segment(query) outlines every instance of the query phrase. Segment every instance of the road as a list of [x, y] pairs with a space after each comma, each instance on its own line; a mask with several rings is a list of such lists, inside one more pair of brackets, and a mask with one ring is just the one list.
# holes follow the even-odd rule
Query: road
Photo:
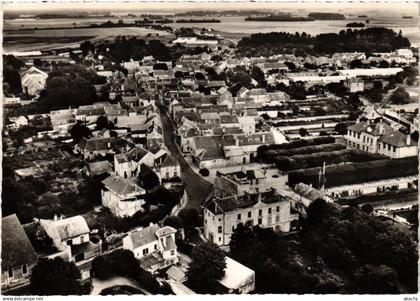
[[188, 198], [185, 208], [191, 208], [198, 209], [210, 194], [213, 190], [213, 186], [194, 172], [184, 158], [177, 145], [176, 144], [173, 125], [164, 108], [160, 105], [158, 105], [160, 112], [164, 136], [165, 143], [172, 155], [177, 159], [180, 164], [181, 168], [181, 176], [184, 183], [186, 187]]

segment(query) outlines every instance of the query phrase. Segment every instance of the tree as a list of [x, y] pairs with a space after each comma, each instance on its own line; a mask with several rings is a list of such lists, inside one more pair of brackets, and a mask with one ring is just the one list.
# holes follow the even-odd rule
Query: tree
[[96, 128], [97, 130], [108, 129], [112, 128], [111, 124], [108, 119], [107, 116], [102, 115], [98, 117], [96, 121]]
[[409, 93], [407, 92], [406, 91], [404, 88], [400, 87], [395, 90], [390, 97], [390, 101], [394, 104], [405, 104], [409, 103], [410, 99]]
[[379, 68], [389, 68], [390, 66], [390, 65], [386, 60], [382, 60], [379, 64]]
[[304, 128], [300, 128], [299, 131], [299, 135], [303, 137], [308, 136], [309, 134], [308, 130]]
[[189, 285], [195, 292], [203, 294], [208, 293], [214, 293], [218, 284], [217, 281], [221, 279], [224, 275], [224, 270], [226, 266], [224, 253], [216, 244], [207, 242], [199, 245], [194, 249], [191, 256], [192, 260], [187, 272], [188, 282]]
[[344, 123], [340, 123], [336, 124], [336, 125], [334, 129], [339, 135], [343, 135], [347, 134], [347, 125]]
[[10, 88], [10, 92], [15, 95], [17, 95], [21, 93], [22, 92], [21, 79], [19, 72], [11, 67], [12, 66], [6, 66], [4, 69], [3, 74], [4, 78], [3, 79], [3, 83], [7, 83], [8, 84]]
[[371, 204], [367, 203], [368, 204], [364, 204], [361, 206], [361, 210], [367, 213], [368, 214], [372, 213], [374, 208], [373, 207]]
[[259, 67], [255, 66], [254, 66], [251, 71], [251, 76], [253, 79], [257, 81], [260, 86], [264, 86], [265, 80], [265, 76], [261, 69]]
[[152, 168], [151, 168], [146, 165], [142, 164], [140, 168], [140, 172], [137, 179], [138, 184], [146, 190], [148, 190], [152, 189], [158, 185], [160, 184], [160, 182], [159, 178]]
[[163, 63], [157, 63], [153, 65], [153, 70], [168, 70], [168, 68], [167, 64]]
[[81, 121], [77, 121], [77, 123], [69, 130], [70, 135], [75, 143], [79, 142], [81, 138], [85, 137], [86, 138], [90, 137], [91, 134], [89, 128], [84, 125], [83, 124]]
[[58, 257], [54, 259], [47, 259], [41, 258], [32, 271], [30, 281], [30, 290], [32, 295], [80, 295], [84, 293], [80, 282], [81, 274], [73, 262], [65, 262], [62, 258]]
[[183, 228], [183, 222], [181, 218], [177, 216], [169, 216], [164, 220], [163, 224], [166, 226], [170, 226], [178, 230], [178, 229]]
[[82, 52], [82, 55], [85, 56], [90, 52], [88, 51], [94, 52], [94, 45], [89, 41], [85, 41], [81, 43], [80, 48]]

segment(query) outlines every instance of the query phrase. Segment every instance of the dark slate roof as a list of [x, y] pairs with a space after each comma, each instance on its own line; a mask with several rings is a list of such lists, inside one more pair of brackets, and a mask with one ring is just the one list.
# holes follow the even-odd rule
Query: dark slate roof
[[27, 264], [35, 263], [37, 260], [37, 256], [34, 249], [29, 240], [25, 232], [23, 227], [15, 214], [2, 218], [2, 241], [1, 260], [2, 258], [1, 267], [3, 272], [11, 268], [18, 267], [22, 265]]
[[157, 240], [157, 237], [155, 233], [159, 230], [159, 226], [160, 225], [154, 224], [145, 228], [137, 230], [129, 234], [129, 238], [130, 238], [133, 244], [134, 249], [142, 246]]
[[95, 151], [106, 150], [110, 149], [115, 142], [116, 142], [116, 138], [94, 138], [88, 139], [84, 137], [78, 142], [78, 144], [79, 148], [88, 151]]
[[243, 130], [241, 128], [237, 127], [227, 127], [223, 128], [219, 127], [221, 128], [214, 128], [213, 131], [214, 135], [218, 135], [235, 134], [243, 134]]
[[[378, 141], [394, 146], [398, 147], [407, 146], [407, 135], [404, 134], [394, 129], [386, 123], [381, 122], [374, 124], [369, 124], [366, 122], [360, 122], [355, 124], [348, 127], [348, 129], [357, 133], [366, 133], [375, 136], [380, 136]], [[416, 145], [415, 141], [410, 141], [410, 146], [414, 146]]]
[[115, 175], [114, 176], [110, 176], [102, 181], [105, 187], [117, 194], [120, 195], [130, 194], [136, 192], [140, 192], [141, 188], [132, 182], [122, 177]]
[[161, 166], [162, 167], [176, 166], [180, 165], [179, 163], [173, 155], [167, 155], [165, 159]]
[[238, 122], [238, 117], [233, 115], [224, 115], [220, 116], [220, 123], [223, 124], [234, 123], [238, 123], [239, 121]]
[[215, 148], [207, 149], [203, 150], [199, 156], [199, 160], [202, 161], [218, 159], [223, 159], [224, 157], [223, 147], [213, 147]]
[[286, 200], [285, 197], [278, 194], [274, 191], [271, 190], [263, 193], [247, 194], [239, 197], [235, 197], [219, 198], [215, 197], [204, 205], [206, 208], [215, 214], [220, 214], [220, 213], [233, 211], [237, 209], [252, 207], [260, 201], [267, 204], [281, 202]]
[[198, 136], [193, 138], [197, 149], [212, 149], [216, 147], [230, 146], [235, 145], [235, 140], [233, 136], [231, 135], [225, 135], [223, 136]]
[[395, 131], [389, 135], [383, 136], [378, 139], [378, 141], [394, 146], [398, 147], [409, 146], [414, 146], [418, 144], [410, 138], [410, 143], [411, 144], [407, 145], [407, 135], [404, 134], [398, 131]]

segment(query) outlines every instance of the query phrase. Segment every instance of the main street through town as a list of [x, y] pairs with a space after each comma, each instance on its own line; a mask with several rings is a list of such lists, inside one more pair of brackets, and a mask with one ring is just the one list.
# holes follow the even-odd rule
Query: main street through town
[[212, 191], [213, 188], [211, 184], [205, 180], [200, 176], [194, 172], [186, 161], [176, 144], [173, 125], [164, 108], [159, 104], [157, 105], [159, 109], [161, 118], [164, 135], [165, 143], [172, 155], [176, 157], [181, 167], [181, 176], [186, 188], [188, 199], [187, 204], [184, 206], [187, 208], [199, 208], [209, 195]]

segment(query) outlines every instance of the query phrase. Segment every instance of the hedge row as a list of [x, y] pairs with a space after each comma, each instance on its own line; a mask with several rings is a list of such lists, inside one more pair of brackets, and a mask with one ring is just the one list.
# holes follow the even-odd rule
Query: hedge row
[[356, 150], [344, 149], [334, 151], [328, 151], [310, 154], [297, 155], [289, 157], [281, 156], [277, 156], [274, 158], [274, 162], [279, 170], [286, 171], [294, 170], [299, 169], [304, 169], [323, 166], [324, 161], [326, 165], [354, 162], [367, 162], [377, 160], [382, 160], [386, 157], [377, 154], [373, 154]]
[[[418, 157], [410, 157], [408, 158], [397, 159], [375, 160], [377, 161], [351, 163], [344, 165], [339, 165], [328, 167], [326, 169], [326, 187], [331, 187], [355, 184], [386, 179], [393, 178], [417, 175], [418, 173]], [[294, 185], [301, 182], [312, 185], [316, 188], [318, 185], [320, 168], [312, 168], [302, 171], [293, 171], [288, 174], [288, 181], [289, 185]]]
[[309, 146], [313, 146], [325, 144], [331, 144], [335, 142], [335, 138], [333, 137], [327, 136], [329, 137], [320, 137], [312, 139], [298, 140], [287, 143], [279, 144], [265, 145], [258, 147], [257, 152], [258, 158], [262, 159], [264, 153], [269, 150], [288, 150], [305, 147]]
[[261, 159], [266, 163], [273, 163], [275, 158], [278, 156], [290, 157], [291, 156], [309, 154], [324, 152], [328, 152], [346, 149], [346, 145], [340, 144], [330, 143], [332, 144], [325, 144], [312, 146], [308, 146], [291, 149], [275, 150], [268, 150], [264, 152]]

